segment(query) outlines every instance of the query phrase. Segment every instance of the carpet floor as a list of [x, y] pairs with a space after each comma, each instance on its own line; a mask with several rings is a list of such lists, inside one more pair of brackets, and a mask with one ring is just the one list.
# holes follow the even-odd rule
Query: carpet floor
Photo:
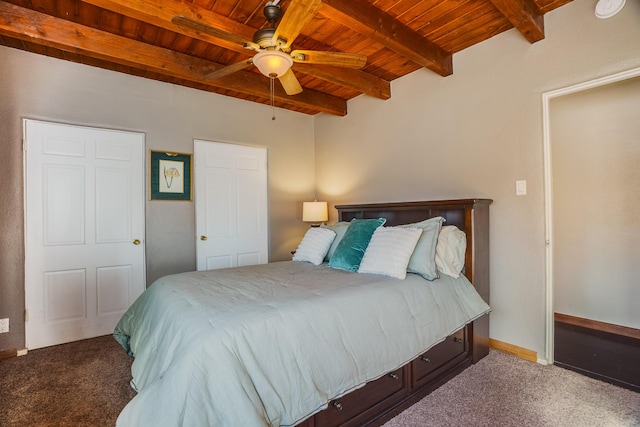
[[0, 427], [100, 427], [113, 426], [120, 411], [136, 394], [130, 386], [132, 360], [112, 336], [105, 336], [31, 351], [25, 356], [0, 361]]
[[517, 427], [640, 427], [640, 393], [609, 384], [553, 365], [545, 366], [527, 361], [492, 349], [489, 355], [384, 425], [384, 427], [447, 427], [451, 426], [466, 427], [502, 426]]
[[[533, 427], [640, 427], [640, 394], [553, 366], [543, 366], [492, 350], [487, 357], [385, 424], [384, 427], [478, 427], [482, 426]], [[118, 413], [136, 393], [129, 387], [131, 359], [111, 336], [107, 336], [31, 351], [26, 356], [0, 361], [0, 427], [95, 427], [114, 426]]]

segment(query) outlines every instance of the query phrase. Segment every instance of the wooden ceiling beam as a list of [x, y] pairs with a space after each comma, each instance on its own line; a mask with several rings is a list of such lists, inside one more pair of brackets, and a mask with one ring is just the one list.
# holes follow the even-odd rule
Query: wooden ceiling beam
[[170, 21], [176, 16], [181, 16], [204, 23], [208, 23], [218, 29], [236, 36], [247, 41], [251, 41], [255, 29], [224, 16], [197, 6], [192, 3], [188, 4], [181, 1], [170, 1], [166, 2], [148, 1], [114, 0], [81, 0], [84, 2], [161, 28], [191, 37], [244, 54], [248, 57], [252, 56], [253, 52], [244, 48], [241, 44], [235, 43], [184, 27], [176, 25]]
[[[255, 29], [249, 26], [237, 22], [225, 16], [199, 7], [192, 3], [187, 4], [181, 1], [176, 1], [160, 3], [155, 1], [106, 0], [82, 0], [85, 2], [156, 26], [226, 48], [251, 57], [253, 52], [244, 48], [240, 45], [213, 36], [176, 25], [171, 22], [172, 18], [176, 16], [184, 16], [204, 23], [208, 23], [216, 28], [237, 36], [251, 42]], [[331, 83], [339, 85], [382, 99], [388, 99], [390, 95], [390, 85], [387, 81], [357, 70], [332, 68], [331, 73], [321, 69], [317, 70], [311, 66], [300, 66], [304, 64], [295, 64], [294, 70]]]
[[544, 29], [544, 19], [543, 15], [539, 10], [533, 0], [489, 0], [529, 42], [534, 43], [545, 38]]
[[[214, 87], [269, 99], [270, 95], [268, 80], [259, 74], [250, 72], [242, 72], [213, 81], [205, 79], [204, 75], [212, 69], [221, 65], [150, 45], [77, 24], [5, 2], [0, 0], [0, 35], [98, 59], [208, 85]], [[347, 114], [346, 100], [315, 91], [307, 90], [298, 95], [288, 97], [280, 85], [276, 85], [274, 99], [280, 102], [311, 110], [320, 111], [342, 116]]]
[[451, 75], [453, 71], [452, 56], [437, 45], [427, 40], [385, 12], [375, 7], [365, 0], [322, 0], [323, 4], [320, 13], [341, 24], [346, 26], [375, 41], [404, 57], [443, 76]]
[[351, 88], [379, 99], [385, 100], [391, 98], [391, 93], [390, 82], [381, 79], [365, 72], [359, 70], [348, 68], [341, 68], [323, 65], [316, 65], [301, 63], [296, 63], [293, 69], [297, 72], [299, 71], [304, 74], [346, 87]]

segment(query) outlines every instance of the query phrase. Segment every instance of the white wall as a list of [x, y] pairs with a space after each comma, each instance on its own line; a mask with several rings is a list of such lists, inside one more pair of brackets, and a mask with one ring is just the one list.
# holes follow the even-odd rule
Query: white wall
[[[24, 342], [23, 224], [22, 185], [22, 117], [74, 124], [145, 132], [147, 152], [152, 149], [193, 154], [193, 138], [267, 147], [269, 161], [270, 261], [288, 259], [308, 226], [301, 221], [301, 202], [314, 197], [314, 120], [311, 116], [284, 110], [276, 110], [277, 119], [273, 122], [270, 107], [258, 104], [42, 56], [0, 46], [0, 145], [3, 149], [3, 166], [0, 170], [0, 179], [4, 186], [0, 196], [0, 248], [2, 255], [0, 262], [0, 318], [9, 317], [12, 333], [0, 335], [0, 349], [23, 348]], [[195, 269], [195, 215], [193, 202], [146, 201], [146, 241], [147, 279], [149, 283], [162, 275]]]
[[[383, 102], [363, 95], [349, 103], [349, 115], [343, 118], [324, 115], [316, 117], [316, 175], [319, 197], [334, 203], [348, 203], [481, 197], [495, 200], [491, 207], [491, 338], [536, 351], [541, 358], [545, 349], [545, 257], [542, 110], [541, 96], [543, 92], [640, 66], [640, 2], [629, 1], [621, 13], [607, 20], [597, 19], [594, 14], [595, 1], [573, 1], [545, 16], [546, 39], [531, 45], [514, 29], [454, 55], [454, 75], [444, 78], [426, 70], [420, 70], [392, 82], [392, 99]], [[528, 195], [515, 196], [515, 180], [527, 180]]]

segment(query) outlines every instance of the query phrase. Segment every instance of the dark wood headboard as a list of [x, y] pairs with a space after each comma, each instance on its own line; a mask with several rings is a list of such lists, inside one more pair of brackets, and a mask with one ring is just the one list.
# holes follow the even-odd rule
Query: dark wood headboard
[[[391, 226], [412, 223], [441, 215], [447, 221], [442, 225], [455, 225], [467, 234], [467, 247], [465, 257], [465, 274], [485, 301], [490, 304], [489, 249], [489, 206], [493, 201], [489, 199], [460, 199], [454, 200], [407, 202], [342, 205], [336, 206], [340, 221], [349, 221], [355, 218], [361, 219], [386, 218], [386, 224]], [[476, 348], [488, 350], [488, 340], [489, 334], [488, 315], [485, 322], [474, 322], [474, 336], [478, 335], [474, 340], [478, 339], [482, 341]], [[479, 359], [479, 355], [475, 355], [474, 359]]]

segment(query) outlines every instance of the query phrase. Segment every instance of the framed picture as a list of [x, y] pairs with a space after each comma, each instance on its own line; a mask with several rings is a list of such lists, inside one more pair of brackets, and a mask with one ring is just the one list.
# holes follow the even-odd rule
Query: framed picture
[[150, 181], [150, 200], [166, 200], [191, 201], [191, 154], [163, 152], [151, 150]]

